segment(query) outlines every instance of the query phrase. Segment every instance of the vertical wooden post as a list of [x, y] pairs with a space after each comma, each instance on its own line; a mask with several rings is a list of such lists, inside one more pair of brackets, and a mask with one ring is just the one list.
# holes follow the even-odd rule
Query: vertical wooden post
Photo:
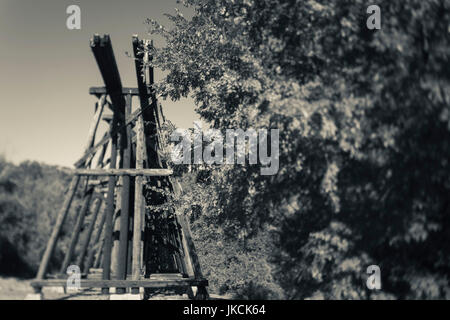
[[[120, 228], [121, 218], [120, 220], [121, 212], [121, 204], [123, 181], [123, 176], [119, 176], [117, 180], [115, 192], [115, 209], [113, 221], [113, 238], [111, 256], [111, 273], [112, 279], [118, 279], [119, 262], [120, 260], [119, 255], [120, 233]], [[119, 167], [121, 167], [122, 159], [124, 157], [121, 157], [119, 163]]]
[[[119, 279], [126, 279], [127, 252], [128, 246], [129, 209], [130, 191], [130, 176], [124, 175], [122, 179], [121, 211], [120, 218], [120, 224], [119, 257], [117, 275]], [[126, 169], [130, 168], [131, 162], [131, 123], [125, 129], [122, 135], [121, 143], [123, 147], [123, 162], [122, 167]], [[128, 119], [131, 113], [131, 95], [126, 95], [125, 119]], [[117, 288], [115, 292], [119, 293], [124, 292], [126, 288]]]
[[[110, 280], [111, 276], [111, 259], [112, 237], [113, 227], [114, 205], [114, 195], [116, 180], [116, 176], [110, 176], [108, 183], [108, 190], [106, 202], [106, 215], [104, 237], [105, 241], [103, 253], [103, 265], [102, 280]], [[112, 140], [111, 145], [110, 168], [114, 170], [116, 166], [117, 150], [117, 133], [115, 132], [117, 125], [118, 118], [118, 114], [119, 110], [115, 110], [111, 127], [111, 134]], [[109, 288], [102, 288], [102, 294], [109, 294]]]
[[85, 197], [84, 202], [80, 211], [79, 212], [77, 220], [73, 230], [68, 251], [67, 251], [62, 265], [60, 271], [61, 274], [65, 274], [68, 267], [71, 261], [73, 253], [76, 247], [81, 229], [83, 225], [85, 216], [89, 208], [90, 202], [92, 198], [93, 194], [92, 188]]
[[69, 189], [65, 198], [63, 205], [60, 210], [54, 227], [41, 262], [36, 278], [40, 280], [44, 279], [48, 266], [50, 259], [52, 255], [63, 224], [70, 209], [71, 204], [75, 195], [80, 179], [80, 176], [74, 176], [70, 184]]
[[82, 244], [80, 251], [80, 253], [77, 260], [77, 264], [80, 268], [83, 272], [84, 271], [84, 267], [83, 263], [91, 237], [97, 219], [98, 213], [103, 202], [101, 198], [97, 197], [95, 206], [94, 210], [92, 214], [92, 217], [87, 230], [86, 236]]
[[[133, 238], [132, 271], [133, 280], [139, 280], [141, 272], [142, 264], [143, 247], [142, 242], [142, 234], [145, 216], [145, 200], [143, 194], [143, 186], [144, 176], [136, 176], [135, 181], [134, 221], [133, 232]], [[136, 168], [140, 169], [144, 168], [145, 150], [145, 141], [143, 117], [142, 115], [138, 117], [136, 125]], [[132, 293], [139, 294], [139, 288], [132, 288]]]

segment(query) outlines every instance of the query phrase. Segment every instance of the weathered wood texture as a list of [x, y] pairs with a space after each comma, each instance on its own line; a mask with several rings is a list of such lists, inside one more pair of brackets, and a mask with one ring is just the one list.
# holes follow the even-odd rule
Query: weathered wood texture
[[[89, 90], [89, 94], [93, 95], [100, 96], [107, 93], [107, 91], [106, 87], [90, 87]], [[139, 95], [139, 93], [138, 88], [127, 87], [123, 87], [122, 90], [122, 94], [125, 95], [130, 95], [135, 96]]]
[[[118, 260], [117, 279], [126, 279], [127, 256], [128, 242], [129, 213], [130, 187], [130, 176], [124, 175], [122, 179], [121, 209], [120, 220], [119, 246], [118, 251]], [[121, 149], [123, 155], [122, 168], [125, 170], [130, 168], [131, 162], [131, 127], [129, 124], [121, 133]], [[131, 112], [131, 95], [127, 95], [125, 112], [126, 116], [129, 116]]]
[[173, 171], [170, 169], [78, 169], [74, 171], [74, 175], [93, 176], [169, 176], [173, 174]]
[[[143, 193], [144, 180], [143, 176], [137, 176], [135, 180], [135, 200], [134, 204], [135, 208], [134, 213], [133, 239], [132, 270], [133, 279], [137, 281], [140, 277], [143, 264], [143, 247], [142, 238], [143, 228], [145, 224], [145, 201]], [[136, 139], [136, 169], [143, 169], [145, 164], [148, 163], [145, 145], [146, 145], [145, 141], [143, 117], [142, 116], [137, 119], [136, 132], [137, 130]], [[138, 291], [134, 287], [133, 292]]]
[[115, 113], [120, 113], [124, 114], [125, 104], [125, 100], [121, 90], [123, 90], [120, 75], [117, 66], [109, 35], [100, 36], [96, 34], [91, 41], [91, 48], [97, 63], [105, 85], [107, 93], [110, 97]]
[[[105, 241], [103, 249], [103, 273], [102, 278], [105, 280], [109, 280], [111, 277], [111, 253], [113, 237], [113, 229], [114, 207], [114, 194], [116, 182], [116, 176], [110, 176], [108, 183], [108, 189], [106, 203], [106, 215], [104, 235], [104, 241]], [[114, 170], [116, 165], [117, 155], [117, 134], [112, 135], [111, 145], [110, 170]], [[114, 132], [116, 128], [117, 124], [117, 118], [115, 115], [111, 125], [111, 131]], [[109, 288], [102, 288], [102, 293], [109, 293]]]
[[[162, 279], [164, 280], [156, 279], [134, 280], [107, 280], [85, 279], [80, 279], [80, 284], [82, 288], [106, 288], [119, 287], [130, 288], [134, 287], [153, 288], [168, 288], [175, 287], [198, 286], [207, 286], [209, 282], [205, 279], [185, 278], [183, 279]], [[30, 283], [33, 287], [53, 286], [60, 287], [64, 287], [67, 285], [67, 281], [63, 279], [49, 279], [45, 280], [35, 280]]]

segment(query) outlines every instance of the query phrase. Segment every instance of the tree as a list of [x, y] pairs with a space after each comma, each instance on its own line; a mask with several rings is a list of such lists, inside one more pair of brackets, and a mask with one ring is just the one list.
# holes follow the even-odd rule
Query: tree
[[[194, 17], [187, 21], [180, 12], [169, 16], [174, 25], [168, 29], [149, 19], [152, 34], [162, 35], [167, 44], [162, 48], [153, 49], [153, 65], [167, 71], [167, 76], [156, 88], [161, 95], [175, 99], [192, 94], [199, 114], [215, 128], [280, 128], [280, 171], [274, 176], [260, 176], [258, 166], [213, 168], [212, 185], [218, 201], [205, 212], [221, 223], [230, 236], [253, 237], [261, 230], [273, 230], [273, 240], [280, 249], [274, 259], [277, 277], [290, 298], [322, 297], [327, 298], [449, 298], [450, 251], [448, 230], [450, 222], [449, 192], [450, 120], [449, 72], [450, 44], [450, 1], [442, 0], [427, 1], [411, 0], [403, 2], [379, 1], [382, 19], [381, 30], [367, 30], [366, 1], [336, 1], [228, 0], [188, 0], [183, 3], [194, 9]], [[378, 264], [381, 269], [384, 296], [365, 289], [364, 272], [368, 264]]]
[[[57, 216], [58, 211], [61, 205], [61, 198], [70, 180], [68, 172], [59, 168], [28, 161], [15, 165], [0, 158], [0, 274], [27, 277], [35, 276], [43, 253]], [[64, 248], [68, 245], [71, 231], [70, 227], [74, 222], [74, 211], [81, 200], [76, 199], [66, 227], [61, 234], [61, 240], [58, 244], [56, 253], [51, 262], [50, 268], [56, 266], [63, 257]]]

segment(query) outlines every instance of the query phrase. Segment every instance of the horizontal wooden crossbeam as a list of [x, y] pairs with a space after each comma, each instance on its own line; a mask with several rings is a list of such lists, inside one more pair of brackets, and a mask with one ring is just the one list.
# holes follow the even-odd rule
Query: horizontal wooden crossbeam
[[[91, 95], [95, 95], [100, 96], [104, 94], [107, 94], [107, 91], [105, 87], [90, 87], [89, 92]], [[139, 91], [138, 88], [137, 88], [126, 87], [122, 88], [122, 93], [123, 95], [127, 95], [129, 94], [133, 96], [139, 95]], [[148, 89], [148, 93], [150, 94], [150, 92]]]
[[[80, 284], [81, 288], [111, 288], [115, 287], [126, 288], [168, 288], [175, 287], [198, 286], [208, 286], [208, 280], [204, 279], [188, 278], [183, 279], [172, 279], [162, 280], [156, 279], [134, 280], [107, 280], [85, 279], [80, 279]], [[51, 287], [65, 287], [67, 284], [67, 280], [61, 279], [47, 279], [45, 280], [35, 280], [30, 283], [34, 288]]]
[[92, 176], [169, 176], [173, 174], [173, 171], [170, 169], [78, 169], [74, 171], [75, 175]]

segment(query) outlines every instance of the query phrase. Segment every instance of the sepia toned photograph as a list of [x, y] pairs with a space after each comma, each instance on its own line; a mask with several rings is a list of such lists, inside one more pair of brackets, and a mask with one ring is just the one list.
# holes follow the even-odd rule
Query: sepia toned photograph
[[174, 303], [173, 318], [268, 318], [274, 317], [275, 301], [326, 300], [450, 300], [450, 0], [365, 1], [350, 0], [0, 0], [0, 300], [139, 300], [156, 305], [166, 299]]

